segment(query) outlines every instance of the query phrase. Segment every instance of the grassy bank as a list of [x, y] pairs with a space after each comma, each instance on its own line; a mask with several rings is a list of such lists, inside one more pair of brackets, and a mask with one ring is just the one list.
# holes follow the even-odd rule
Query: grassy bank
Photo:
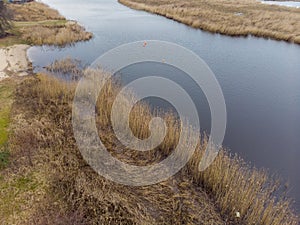
[[245, 36], [250, 34], [255, 36], [287, 41], [300, 44], [300, 9], [289, 7], [270, 5], [260, 3], [255, 0], [245, 0], [235, 1], [215, 0], [211, 1], [207, 0], [193, 0], [187, 1], [171, 0], [119, 0], [119, 2], [134, 9], [143, 10], [163, 16], [183, 23], [192, 27], [201, 29], [215, 33], [218, 33], [233, 36]]
[[[13, 106], [13, 121], [14, 133], [9, 140], [12, 146], [11, 157], [14, 163], [1, 174], [3, 180], [9, 180], [13, 186], [7, 184], [6, 188], [20, 189], [19, 184], [20, 178], [25, 186], [20, 193], [18, 207], [23, 208], [30, 203], [30, 207], [25, 215], [18, 211], [13, 213], [6, 212], [7, 221], [25, 224], [55, 224], [59, 222], [65, 224], [268, 224], [272, 225], [293, 224], [298, 225], [298, 218], [292, 211], [290, 202], [285, 196], [284, 191], [278, 180], [271, 178], [267, 172], [252, 168], [245, 163], [238, 156], [230, 156], [226, 150], [222, 150], [213, 164], [205, 172], [198, 172], [198, 164], [207, 143], [206, 138], [202, 138], [192, 160], [175, 176], [164, 182], [155, 185], [143, 187], [134, 187], [120, 185], [106, 180], [93, 171], [82, 158], [73, 136], [72, 123], [72, 102], [77, 81], [67, 82], [43, 75], [25, 80], [17, 89], [16, 100]], [[143, 165], [160, 161], [170, 153], [178, 141], [178, 124], [174, 116], [170, 114], [164, 114], [168, 127], [168, 133], [163, 143], [156, 149], [145, 154], [127, 149], [119, 143], [113, 132], [109, 118], [110, 109], [120, 86], [114, 82], [108, 82], [97, 103], [96, 118], [99, 135], [112, 155], [125, 162]], [[132, 113], [131, 128], [137, 137], [144, 138], [149, 135], [148, 125], [151, 115], [149, 107], [142, 103], [135, 107]], [[68, 60], [67, 68], [63, 68], [64, 74], [68, 72], [79, 74], [78, 69]], [[65, 64], [56, 62], [49, 70], [59, 71], [59, 67]], [[95, 71], [101, 77], [106, 76], [100, 71]], [[24, 197], [30, 193], [30, 199]], [[14, 171], [23, 171], [18, 174]], [[12, 181], [8, 179], [14, 177]]]
[[[92, 37], [91, 33], [86, 32], [81, 26], [73, 22], [69, 22], [56, 11], [41, 3], [33, 2], [31, 3], [19, 5], [11, 4], [6, 5], [9, 9], [13, 17], [10, 30], [6, 30], [7, 35], [0, 39], [0, 47], [9, 47], [0, 50], [6, 54], [1, 54], [1, 63], [7, 63], [7, 67], [1, 65], [1, 74], [10, 77], [2, 80], [0, 75], [0, 224], [32, 224], [33, 213], [37, 206], [38, 208], [44, 201], [51, 202], [46, 198], [49, 191], [47, 184], [47, 175], [43, 173], [48, 169], [45, 166], [37, 167], [26, 161], [30, 155], [18, 152], [16, 148], [12, 148], [13, 144], [12, 141], [16, 131], [14, 126], [16, 123], [21, 124], [25, 121], [26, 111], [18, 106], [12, 107], [15, 103], [15, 93], [17, 88], [22, 80], [27, 79], [26, 77], [18, 77], [19, 74], [25, 75], [17, 69], [27, 61], [26, 54], [18, 50], [20, 46], [15, 44], [27, 44], [38, 45], [42, 44], [61, 45], [71, 44], [76, 41], [87, 40]], [[25, 152], [30, 152], [31, 146], [27, 146]], [[30, 65], [29, 62], [26, 71], [30, 72]], [[52, 198], [51, 201], [61, 201], [56, 198]], [[57, 220], [55, 224], [64, 223]], [[47, 221], [45, 221], [39, 224], [47, 224]], [[10, 64], [12, 60], [14, 64]], [[60, 206], [64, 205], [61, 202]], [[24, 123], [22, 125], [29, 125]], [[16, 45], [12, 47], [9, 46]]]
[[1, 101], [0, 112], [0, 146], [2, 146], [7, 142], [8, 134], [7, 130], [9, 122], [10, 112], [11, 107], [13, 100], [13, 92], [14, 86], [12, 81], [8, 80], [7, 81], [0, 83], [0, 97]]
[[9, 163], [8, 138], [9, 134], [9, 126], [11, 109], [13, 101], [14, 96], [14, 92], [16, 85], [14, 81], [10, 80], [7, 80], [3, 82], [0, 82], [0, 103], [1, 101], [0, 110], [0, 169], [5, 168]]
[[[223, 224], [224, 220], [221, 216], [218, 209], [203, 190], [195, 186], [187, 187], [190, 183], [186, 178], [178, 176], [160, 184], [146, 187], [135, 188], [116, 184], [104, 179], [94, 172], [83, 160], [75, 142], [72, 132], [71, 110], [74, 92], [76, 83], [66, 83], [56, 79], [45, 76], [39, 74], [38, 78], [31, 78], [23, 82], [18, 89], [13, 110], [13, 121], [14, 133], [11, 137], [11, 159], [15, 163], [1, 174], [6, 182], [14, 174], [15, 179], [6, 186], [15, 189], [9, 185], [24, 177], [24, 173], [31, 177], [28, 185], [38, 183], [30, 193], [30, 198], [22, 204], [17, 201], [19, 209], [25, 207], [27, 211], [26, 215], [18, 211], [6, 213], [6, 220], [18, 224], [130, 224], [173, 224], [190, 223]], [[113, 148], [113, 137], [104, 129], [99, 132], [105, 139], [111, 151], [118, 150]], [[108, 85], [104, 94], [109, 98], [113, 93], [112, 85]], [[28, 192], [27, 185], [25, 190], [18, 195], [22, 200]], [[99, 122], [103, 124], [107, 122], [105, 117], [98, 115]], [[10, 208], [17, 203], [13, 202], [7, 206]], [[132, 155], [132, 161], [136, 160], [138, 156]], [[103, 115], [107, 113], [106, 111], [98, 112]], [[4, 188], [3, 196], [7, 196]], [[146, 159], [140, 158], [141, 163]], [[16, 175], [15, 171], [22, 171]], [[38, 176], [42, 180], [35, 180]], [[130, 159], [124, 156], [125, 161]], [[27, 205], [31, 206], [28, 210]]]
[[57, 11], [50, 8], [45, 4], [38, 2], [31, 2], [24, 4], [6, 4], [7, 8], [9, 9], [13, 16], [11, 23], [12, 27], [8, 32], [8, 36], [4, 38], [0, 39], [0, 47], [10, 46], [14, 44], [51, 45], [57, 45], [62, 46], [80, 41], [88, 40], [92, 38], [92, 34], [88, 32], [81, 26], [77, 23], [73, 21], [68, 21], [57, 12]]

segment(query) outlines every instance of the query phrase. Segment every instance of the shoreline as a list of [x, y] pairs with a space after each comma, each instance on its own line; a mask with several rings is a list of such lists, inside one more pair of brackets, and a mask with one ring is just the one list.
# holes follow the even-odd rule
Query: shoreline
[[12, 27], [9, 31], [9, 35], [0, 39], [0, 82], [5, 79], [11, 77], [16, 77], [29, 75], [33, 73], [32, 63], [27, 55], [27, 51], [31, 46], [51, 45], [61, 47], [73, 44], [77, 42], [90, 40], [93, 36], [93, 34], [86, 31], [84, 27], [80, 25], [77, 21], [65, 19], [58, 11], [43, 3], [33, 1], [35, 2], [25, 3], [20, 5], [12, 4], [7, 4], [7, 7], [13, 12]]
[[289, 42], [291, 43], [300, 44], [300, 34], [296, 31], [300, 31], [300, 9], [260, 3], [254, 0], [243, 0], [235, 5], [231, 2], [226, 3], [225, 0], [216, 0], [212, 1], [202, 0], [198, 1], [192, 0], [191, 1], [167, 0], [154, 0], [149, 3], [142, 0], [118, 0], [118, 2], [132, 9], [144, 11], [162, 16], [184, 24], [195, 29], [200, 29], [204, 31], [235, 37], [245, 37], [250, 35], [263, 38]]

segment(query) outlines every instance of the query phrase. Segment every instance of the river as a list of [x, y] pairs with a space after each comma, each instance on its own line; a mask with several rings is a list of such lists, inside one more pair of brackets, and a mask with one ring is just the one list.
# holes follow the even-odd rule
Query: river
[[300, 8], [300, 2], [290, 1], [260, 1], [265, 4], [276, 5], [290, 7]]
[[[227, 108], [227, 127], [224, 144], [232, 152], [237, 153], [248, 162], [257, 167], [267, 168], [273, 173], [277, 173], [290, 184], [290, 196], [296, 199], [296, 206], [299, 211], [300, 207], [300, 149], [300, 45], [254, 37], [230, 37], [194, 29], [163, 17], [140, 11], [133, 10], [120, 4], [115, 0], [88, 0], [84, 1], [76, 0], [42, 0], [47, 4], [58, 10], [69, 19], [77, 20], [89, 30], [94, 33], [94, 37], [91, 41], [64, 48], [46, 47], [33, 47], [29, 49], [28, 54], [36, 71], [55, 59], [71, 56], [81, 60], [86, 63], [90, 63], [103, 53], [122, 44], [134, 41], [155, 39], [173, 42], [192, 50], [205, 60], [215, 74], [223, 91]], [[197, 106], [201, 114], [200, 119], [201, 125], [204, 130], [209, 130], [210, 124], [210, 112], [204, 97], [195, 84], [178, 71], [149, 64], [144, 64], [143, 68], [149, 74], [159, 73], [172, 78], [186, 88], [191, 96], [199, 96]], [[140, 70], [133, 66], [122, 70], [129, 80], [140, 76]]]

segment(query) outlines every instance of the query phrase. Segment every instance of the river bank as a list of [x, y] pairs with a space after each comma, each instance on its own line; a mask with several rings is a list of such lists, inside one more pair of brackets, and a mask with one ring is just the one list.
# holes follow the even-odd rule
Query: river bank
[[[284, 199], [279, 203], [270, 197], [274, 187], [267, 174], [262, 171], [252, 170], [237, 157], [233, 159], [226, 155], [221, 154], [213, 167], [204, 173], [199, 174], [197, 169], [193, 168], [198, 162], [196, 157], [182, 172], [166, 181], [153, 186], [134, 188], [113, 183], [97, 175], [83, 160], [74, 141], [71, 118], [72, 104], [75, 84], [68, 82], [63, 82], [50, 76], [40, 75], [30, 77], [18, 87], [12, 113], [14, 133], [11, 137], [11, 154], [10, 159], [13, 163], [0, 175], [0, 224], [7, 224], [110, 224], [261, 224], [297, 224], [297, 219], [290, 208], [289, 201]], [[100, 133], [109, 145], [112, 152], [117, 154], [123, 151], [118, 144], [113, 142], [113, 134], [105, 127]], [[130, 155], [121, 159], [144, 162], [147, 158], [136, 155]], [[140, 123], [145, 129], [149, 126], [145, 121], [145, 116], [135, 117], [139, 122], [136, 128], [138, 130]], [[169, 143], [163, 151], [167, 152], [172, 148]], [[112, 103], [112, 97], [108, 97], [108, 105]], [[110, 96], [111, 92], [107, 91], [104, 95]], [[103, 119], [97, 114], [97, 119]], [[100, 107], [106, 109], [110, 107]]]
[[[21, 83], [33, 78], [32, 64], [27, 56], [27, 50], [33, 45], [50, 45], [63, 46], [72, 44], [75, 42], [89, 40], [93, 36], [75, 21], [68, 21], [56, 11], [39, 2], [31, 2], [24, 4], [5, 4], [12, 15], [11, 28], [7, 31], [7, 35], [0, 39], [0, 140], [0, 224], [24, 224], [30, 212], [40, 206], [38, 203], [45, 194], [46, 188], [44, 184], [46, 176], [42, 176], [36, 167], [27, 164], [23, 166], [18, 165], [19, 156], [14, 155], [14, 151], [12, 139], [14, 135], [16, 123], [25, 122], [22, 118], [25, 112], [17, 102], [16, 93]], [[29, 144], [22, 152], [29, 150], [34, 147]], [[45, 220], [40, 224], [45, 224]], [[18, 168], [16, 171], [16, 164]], [[28, 170], [30, 174], [26, 173]]]
[[79, 41], [86, 41], [92, 38], [92, 33], [85, 31], [85, 29], [75, 21], [68, 21], [57, 11], [40, 2], [31, 2], [23, 4], [5, 4], [12, 16], [11, 27], [7, 32], [7, 36], [0, 39], [0, 81], [11, 76], [25, 76], [32, 72], [31, 61], [30, 63], [27, 55], [27, 51], [31, 45], [50, 45], [63, 46], [72, 44]]
[[138, 0], [119, 0], [120, 3], [137, 10], [142, 10], [164, 16], [192, 27], [215, 33], [218, 33], [231, 36], [245, 36], [250, 35], [278, 40], [282, 40], [295, 43], [300, 44], [300, 9], [263, 4], [257, 1], [253, 0], [232, 1], [216, 0], [212, 1], [202, 0], [183, 1], [175, 0], [170, 1], [166, 0], [154, 0], [150, 1]]
[[[45, 220], [50, 224], [62, 223], [66, 225], [81, 224], [222, 224], [234, 225], [239, 224], [265, 224], [280, 225], [284, 224], [297, 225], [298, 221], [297, 215], [293, 213], [289, 199], [285, 197], [278, 180], [274, 179], [264, 170], [258, 170], [249, 166], [238, 156], [231, 156], [226, 150], [222, 150], [213, 164], [205, 171], [199, 173], [198, 166], [207, 143], [207, 139], [203, 138], [191, 160], [179, 173], [163, 182], [154, 185], [139, 187], [135, 187], [118, 184], [98, 175], [86, 162], [81, 155], [72, 132], [72, 104], [77, 83], [64, 81], [53, 76], [40, 74], [36, 77], [29, 77], [20, 84], [16, 92], [15, 102], [12, 108], [14, 135], [10, 137], [10, 159], [13, 163], [0, 172], [2, 179], [0, 183], [0, 218], [9, 224], [45, 224]], [[165, 156], [169, 154], [179, 135], [174, 117], [166, 115], [169, 132], [173, 135], [168, 135], [161, 146], [146, 154], [141, 154], [129, 149], [125, 149], [118, 143], [107, 117], [114, 101], [114, 97], [119, 88], [112, 82], [108, 82], [98, 99], [96, 117], [99, 135], [107, 149], [113, 156], [127, 163], [143, 164], [160, 162]], [[150, 114], [148, 105], [140, 104], [133, 113], [134, 125], [132, 129], [140, 135], [147, 135]], [[73, 67], [65, 66], [63, 61], [61, 67], [65, 73], [69, 68], [73, 71]], [[95, 71], [101, 78], [103, 71]], [[278, 199], [277, 192], [282, 193]], [[58, 62], [54, 69], [58, 70]], [[14, 196], [11, 192], [15, 193], [16, 201]]]

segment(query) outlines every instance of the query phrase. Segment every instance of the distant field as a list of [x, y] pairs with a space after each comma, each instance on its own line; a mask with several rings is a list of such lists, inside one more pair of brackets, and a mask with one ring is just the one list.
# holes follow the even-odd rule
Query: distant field
[[119, 0], [119, 2], [132, 8], [140, 10], [143, 10], [164, 16], [171, 19], [181, 22], [190, 26], [212, 32], [233, 36], [245, 36], [250, 34], [255, 36], [269, 38], [279, 40], [283, 40], [300, 44], [300, 9], [294, 8], [263, 4], [255, 0], [242, 0], [238, 1], [234, 0], [163, 0]]
[[11, 12], [13, 16], [11, 23], [12, 27], [8, 32], [8, 36], [0, 39], [0, 47], [9, 46], [15, 44], [52, 45], [57, 45], [62, 46], [73, 43], [77, 41], [82, 41], [91, 39], [93, 35], [82, 27], [74, 21], [68, 21], [55, 10], [40, 2], [31, 2], [24, 4], [8, 4], [6, 5]]

